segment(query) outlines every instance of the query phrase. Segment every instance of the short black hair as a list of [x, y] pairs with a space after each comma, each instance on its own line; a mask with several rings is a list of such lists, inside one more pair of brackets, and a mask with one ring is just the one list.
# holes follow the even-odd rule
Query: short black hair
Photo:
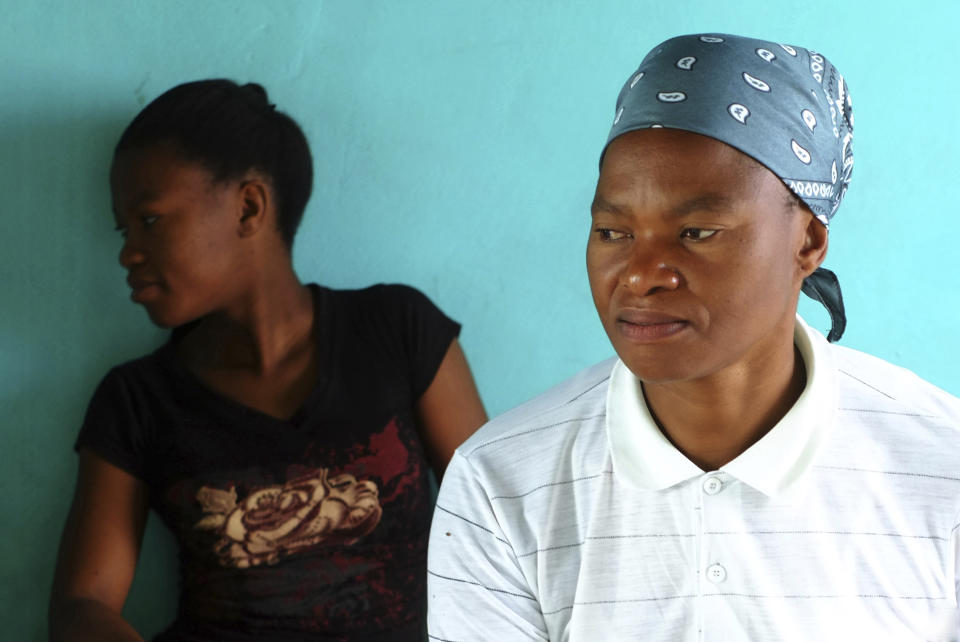
[[217, 181], [238, 179], [252, 168], [269, 177], [277, 203], [277, 224], [283, 241], [290, 248], [312, 190], [313, 164], [309, 145], [300, 127], [290, 116], [276, 110], [263, 87], [255, 83], [240, 85], [228, 79], [207, 79], [180, 84], [163, 93], [146, 106], [125, 129], [114, 150], [114, 163], [122, 151], [143, 149], [157, 144], [171, 143], [184, 160], [199, 163], [209, 170]]

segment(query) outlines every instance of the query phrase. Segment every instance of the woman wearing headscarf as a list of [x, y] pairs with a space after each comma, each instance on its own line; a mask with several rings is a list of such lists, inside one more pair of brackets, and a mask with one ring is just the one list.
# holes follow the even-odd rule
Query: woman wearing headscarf
[[[828, 225], [845, 195], [852, 170], [853, 105], [845, 79], [823, 55], [800, 47], [724, 34], [699, 34], [670, 39], [653, 49], [627, 80], [616, 102], [613, 126], [602, 154], [587, 251], [587, 270], [598, 315], [617, 354], [483, 427], [458, 449], [444, 480], [434, 516], [428, 562], [430, 635], [438, 639], [473, 640], [958, 640], [960, 401], [901, 368], [834, 343], [847, 323], [836, 275], [820, 267], [827, 254]], [[832, 326], [827, 339], [796, 315], [801, 290], [827, 306]]]

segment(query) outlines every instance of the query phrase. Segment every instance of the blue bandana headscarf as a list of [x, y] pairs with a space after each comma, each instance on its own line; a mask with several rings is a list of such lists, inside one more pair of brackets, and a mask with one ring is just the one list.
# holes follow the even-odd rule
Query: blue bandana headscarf
[[[803, 48], [725, 34], [679, 36], [663, 42], [648, 54], [626, 83], [618, 96], [615, 118], [606, 144], [626, 132], [653, 127], [679, 128], [720, 140], [757, 160], [780, 178], [806, 205], [824, 226], [828, 226], [848, 188], [853, 164], [853, 116], [849, 88], [837, 69], [822, 55]], [[827, 307], [833, 325], [827, 339], [837, 341], [845, 330], [846, 320], [839, 283], [834, 273], [821, 267], [804, 281], [802, 291]]]

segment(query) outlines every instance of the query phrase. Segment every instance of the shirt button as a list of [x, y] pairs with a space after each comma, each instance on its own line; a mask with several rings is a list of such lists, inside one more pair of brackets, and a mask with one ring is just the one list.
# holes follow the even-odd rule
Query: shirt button
[[718, 584], [726, 580], [727, 573], [724, 567], [719, 564], [713, 564], [707, 568], [706, 574], [709, 581]]
[[715, 495], [720, 492], [723, 486], [723, 482], [716, 476], [712, 476], [705, 479], [702, 486], [705, 493], [709, 495]]

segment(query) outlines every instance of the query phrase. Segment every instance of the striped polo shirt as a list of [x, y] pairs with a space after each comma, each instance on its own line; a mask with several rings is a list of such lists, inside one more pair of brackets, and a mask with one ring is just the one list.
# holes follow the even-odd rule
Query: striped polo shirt
[[464, 642], [530, 640], [806, 640], [960, 640], [960, 524], [960, 401], [907, 371], [860, 352], [832, 345], [798, 318], [794, 339], [807, 370], [807, 385], [792, 409], [763, 438], [721, 469], [704, 473], [662, 435], [647, 409], [639, 380], [617, 359], [606, 360], [487, 424], [460, 447], [444, 476], [431, 530], [428, 569], [430, 639]]

